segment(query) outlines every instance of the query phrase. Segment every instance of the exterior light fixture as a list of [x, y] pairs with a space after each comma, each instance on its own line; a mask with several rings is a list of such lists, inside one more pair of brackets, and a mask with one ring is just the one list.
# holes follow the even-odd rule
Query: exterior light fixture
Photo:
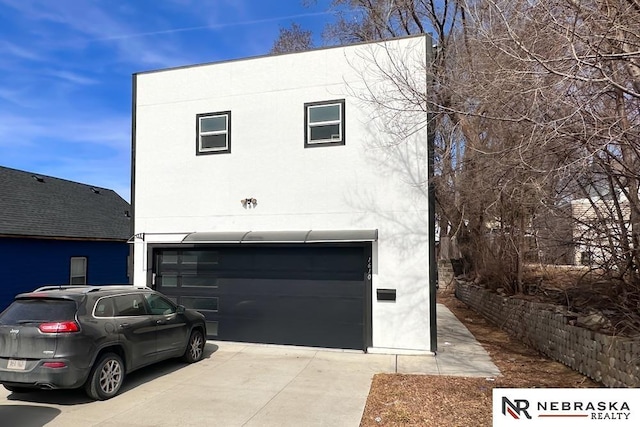
[[257, 199], [250, 197], [241, 200], [241, 203], [244, 208], [255, 208], [257, 205]]

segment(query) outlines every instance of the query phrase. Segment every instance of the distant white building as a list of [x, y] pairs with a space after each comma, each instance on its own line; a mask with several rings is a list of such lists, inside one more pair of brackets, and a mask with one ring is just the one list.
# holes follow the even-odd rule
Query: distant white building
[[405, 73], [420, 85], [426, 85], [425, 70], [430, 39], [425, 35], [389, 41], [153, 71], [133, 75], [133, 131], [134, 285], [151, 285], [185, 306], [199, 309], [207, 316], [210, 339], [385, 351], [430, 351], [431, 323], [427, 225], [427, 132], [423, 127], [403, 136], [402, 144], [387, 144], [389, 116], [364, 99], [373, 93], [392, 97], [396, 88], [387, 80], [374, 77], [395, 58], [402, 58]]
[[628, 199], [623, 195], [617, 195], [613, 197], [608, 197], [588, 199], [587, 198], [575, 199], [571, 201], [571, 218], [573, 251], [573, 261], [575, 265], [601, 265], [607, 261], [621, 257], [621, 253], [616, 255], [617, 251], [623, 252], [625, 246], [622, 240], [623, 236], [627, 238], [628, 243], [633, 243], [629, 233], [631, 226], [630, 218], [631, 210]]

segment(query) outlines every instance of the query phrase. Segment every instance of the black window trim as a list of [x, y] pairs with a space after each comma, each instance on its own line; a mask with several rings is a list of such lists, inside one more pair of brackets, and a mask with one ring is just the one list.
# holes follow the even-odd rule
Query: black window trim
[[[334, 146], [345, 145], [346, 141], [346, 128], [345, 124], [346, 120], [345, 103], [345, 99], [336, 99], [334, 100], [320, 101], [305, 103], [304, 106], [304, 147], [307, 148], [315, 147]], [[340, 106], [340, 123], [341, 139], [337, 141], [309, 142], [310, 135], [309, 128], [309, 107], [313, 107], [327, 105], [333, 105], [338, 103]]]
[[[228, 111], [223, 111], [206, 113], [202, 113], [196, 114], [196, 155], [224, 154], [231, 153], [231, 110], [226, 110]], [[225, 149], [208, 149], [202, 150], [201, 145], [200, 122], [202, 118], [215, 117], [218, 116], [226, 116], [227, 121], [226, 138], [227, 143]]]

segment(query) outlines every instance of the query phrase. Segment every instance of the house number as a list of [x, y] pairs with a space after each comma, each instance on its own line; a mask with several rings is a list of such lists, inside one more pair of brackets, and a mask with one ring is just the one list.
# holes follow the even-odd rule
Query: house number
[[372, 260], [370, 256], [368, 259], [367, 270], [368, 268], [367, 280], [371, 280], [372, 274]]

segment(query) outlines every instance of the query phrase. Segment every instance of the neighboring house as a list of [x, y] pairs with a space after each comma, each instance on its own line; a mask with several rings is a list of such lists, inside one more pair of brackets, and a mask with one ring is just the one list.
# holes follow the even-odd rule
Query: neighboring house
[[2, 276], [0, 290], [0, 309], [4, 309], [17, 293], [28, 291], [43, 285], [58, 284], [103, 284], [128, 283], [128, 259], [129, 251], [127, 240], [130, 235], [130, 205], [111, 190], [24, 171], [0, 167], [0, 256], [2, 268]]
[[[426, 86], [427, 52], [431, 47], [428, 36], [423, 35], [388, 41], [138, 73], [133, 76], [133, 162], [132, 203], [134, 210], [134, 285], [151, 285], [185, 306], [199, 309], [207, 318], [210, 339], [357, 349], [372, 351], [431, 351], [435, 330], [435, 308], [430, 306], [427, 192], [427, 130], [416, 121], [400, 142], [388, 140], [389, 121], [385, 112], [366, 99], [374, 95], [390, 96], [398, 88], [380, 76], [392, 58], [402, 58], [403, 64], [396, 70]], [[420, 111], [418, 120], [424, 125], [427, 114]]]
[[[621, 257], [625, 243], [622, 238], [625, 233], [629, 234], [631, 226], [630, 218], [631, 212], [629, 202], [625, 196], [621, 194], [614, 197], [609, 196], [601, 197], [592, 194], [590, 198], [575, 198], [561, 205], [548, 213], [535, 219], [535, 226], [537, 233], [534, 240], [529, 242], [529, 248], [531, 252], [537, 251], [538, 258], [531, 258], [530, 261], [559, 265], [594, 266], [601, 265]], [[627, 241], [632, 242], [631, 236], [627, 235]]]
[[[606, 197], [589, 199], [585, 198], [571, 200], [572, 220], [572, 237], [574, 246], [573, 255], [573, 265], [584, 265], [588, 266], [599, 265], [614, 258], [614, 251], [622, 252], [624, 247], [621, 237], [631, 229], [630, 216], [631, 212], [629, 201], [622, 195], [618, 195], [614, 198], [610, 196]], [[627, 236], [629, 242], [632, 242], [631, 236]], [[621, 257], [623, 253], [619, 253], [617, 258]]]

